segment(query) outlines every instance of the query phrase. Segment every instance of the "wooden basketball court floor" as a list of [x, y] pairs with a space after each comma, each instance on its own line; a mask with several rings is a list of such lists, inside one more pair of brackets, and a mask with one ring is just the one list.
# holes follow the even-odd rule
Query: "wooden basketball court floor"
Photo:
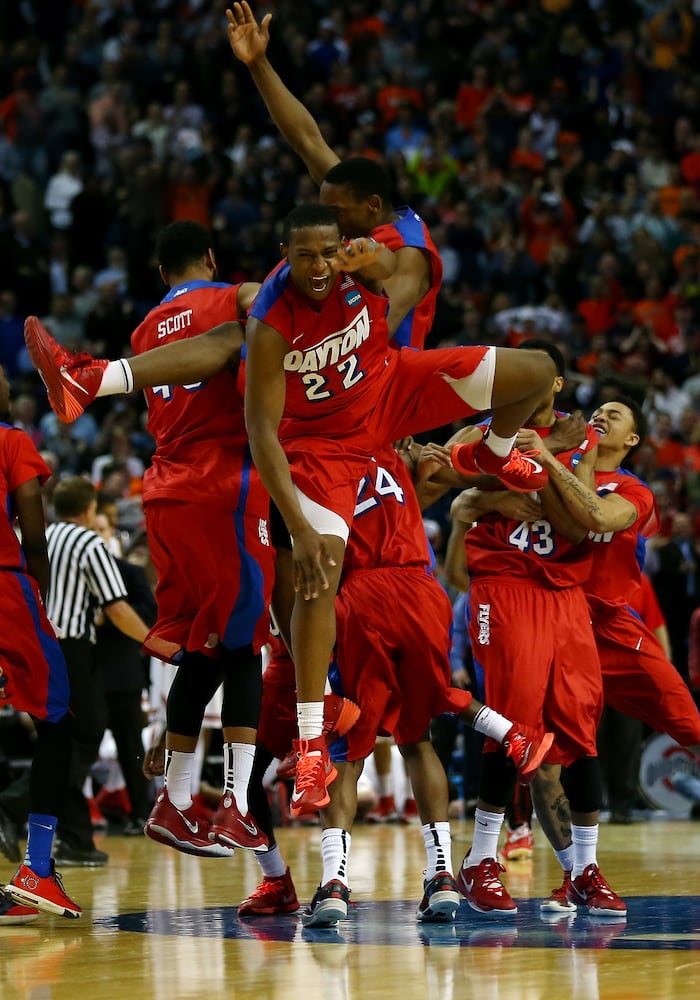
[[[600, 869], [629, 905], [626, 922], [580, 917], [543, 921], [538, 901], [560, 882], [561, 871], [538, 828], [533, 861], [511, 863], [504, 879], [520, 907], [514, 921], [484, 919], [462, 902], [454, 925], [421, 925], [414, 918], [421, 892], [424, 851], [419, 826], [355, 827], [349, 866], [355, 906], [336, 929], [304, 929], [297, 915], [237, 919], [237, 905], [260, 880], [254, 855], [241, 850], [231, 859], [196, 859], [141, 838], [102, 837], [96, 842], [111, 855], [105, 869], [65, 869], [64, 884], [86, 911], [79, 921], [42, 914], [34, 925], [0, 928], [0, 997], [4, 1000], [136, 1000], [206, 1000], [278, 1000], [385, 1000], [652, 1000], [697, 1000], [700, 994], [700, 822], [654, 819], [623, 828], [601, 824]], [[319, 827], [284, 828], [278, 837], [302, 902], [308, 902], [320, 877]], [[457, 867], [469, 842], [469, 820], [453, 823], [453, 860]], [[2, 880], [12, 874], [4, 860], [0, 867]]]

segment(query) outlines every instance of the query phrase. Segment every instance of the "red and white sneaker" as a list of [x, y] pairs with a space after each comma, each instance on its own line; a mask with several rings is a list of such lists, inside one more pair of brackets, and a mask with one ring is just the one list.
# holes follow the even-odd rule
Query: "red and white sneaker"
[[244, 816], [240, 813], [233, 795], [225, 793], [222, 797], [210, 825], [208, 836], [210, 841], [215, 841], [229, 847], [237, 847], [264, 852], [268, 849], [269, 844], [267, 836], [259, 827], [249, 812]]
[[70, 423], [76, 420], [96, 397], [106, 368], [109, 362], [103, 359], [97, 359], [86, 353], [76, 353], [68, 351], [55, 341], [36, 316], [30, 316], [25, 320], [24, 329], [25, 341], [32, 363], [39, 373], [47, 389], [50, 406], [62, 422]]
[[552, 733], [546, 733], [541, 737], [527, 734], [524, 727], [520, 728], [515, 722], [507, 734], [503, 744], [506, 753], [514, 762], [518, 770], [518, 779], [521, 784], [529, 784], [544, 760], [552, 745], [554, 737]]
[[394, 795], [380, 797], [376, 807], [366, 815], [365, 820], [368, 823], [390, 823], [397, 822], [401, 819], [396, 808]]
[[63, 887], [61, 876], [56, 872], [53, 860], [51, 860], [51, 873], [45, 877], [39, 876], [26, 865], [22, 864], [9, 884], [4, 887], [5, 892], [19, 905], [57, 914], [71, 918], [80, 918], [83, 909], [69, 897]]
[[468, 854], [464, 859], [456, 880], [458, 889], [466, 899], [472, 909], [486, 916], [495, 917], [510, 917], [517, 915], [517, 906], [501, 882], [500, 873], [505, 871], [505, 867], [493, 858], [488, 858], [475, 865], [467, 865]]
[[287, 868], [285, 874], [278, 877], [264, 878], [262, 883], [238, 907], [238, 916], [269, 915], [296, 912], [299, 908], [299, 904], [289, 868]]
[[534, 846], [534, 837], [533, 832], [528, 823], [524, 823], [513, 829], [506, 825], [506, 841], [499, 853], [499, 857], [504, 861], [514, 861], [531, 859]]
[[170, 802], [166, 789], [162, 789], [144, 827], [144, 834], [154, 841], [191, 855], [202, 857], [232, 857], [234, 853], [233, 848], [208, 840], [209, 825], [204, 823], [193, 805], [184, 810], [179, 810]]
[[295, 817], [315, 812], [329, 803], [331, 799], [326, 788], [337, 778], [337, 772], [329, 756], [324, 735], [311, 740], [304, 739], [294, 740], [293, 747], [297, 757], [295, 784], [290, 799], [290, 813]]
[[[329, 745], [346, 734], [354, 726], [360, 715], [360, 708], [351, 700], [331, 692], [324, 696], [324, 713], [323, 732], [327, 745]], [[276, 776], [281, 780], [293, 780], [296, 772], [297, 755], [296, 751], [291, 751], [280, 763], [276, 770]]]
[[407, 797], [404, 803], [400, 819], [402, 823], [407, 825], [420, 820], [420, 817], [416, 801], [413, 797]]
[[330, 692], [324, 696], [324, 713], [323, 732], [329, 744], [345, 735], [356, 723], [361, 713], [359, 706], [350, 700], [334, 693]]
[[577, 910], [577, 905], [569, 900], [569, 888], [571, 884], [571, 872], [564, 872], [562, 884], [553, 890], [549, 897], [541, 902], [540, 909], [541, 913], [560, 914], [575, 914]]
[[612, 917], [620, 917], [627, 914], [627, 908], [624, 902], [609, 886], [596, 864], [591, 864], [578, 876], [572, 879], [567, 889], [567, 899], [576, 905], [580, 911], [587, 912], [589, 916]]
[[39, 910], [35, 907], [31, 907], [16, 903], [9, 895], [4, 892], [0, 891], [0, 927], [7, 926], [23, 925], [35, 922], [38, 918], [39, 914]]
[[464, 475], [491, 475], [496, 477], [510, 489], [519, 492], [528, 492], [537, 491], [547, 485], [549, 478], [547, 471], [536, 461], [539, 451], [520, 452], [517, 448], [513, 448], [507, 457], [498, 456], [481, 440], [476, 442], [456, 445], [451, 448], [451, 462], [456, 471]]

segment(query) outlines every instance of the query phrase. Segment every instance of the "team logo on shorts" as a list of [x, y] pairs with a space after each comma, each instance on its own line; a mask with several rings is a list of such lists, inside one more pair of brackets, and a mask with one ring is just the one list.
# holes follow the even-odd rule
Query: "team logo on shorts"
[[267, 521], [263, 518], [259, 519], [258, 529], [259, 539], [262, 545], [269, 546], [269, 537], [268, 526]]
[[352, 306], [357, 304], [361, 301], [362, 297], [360, 291], [355, 289], [346, 293], [345, 298], [347, 305]]
[[478, 612], [477, 621], [479, 630], [477, 640], [480, 645], [488, 645], [490, 642], [490, 604], [480, 604]]

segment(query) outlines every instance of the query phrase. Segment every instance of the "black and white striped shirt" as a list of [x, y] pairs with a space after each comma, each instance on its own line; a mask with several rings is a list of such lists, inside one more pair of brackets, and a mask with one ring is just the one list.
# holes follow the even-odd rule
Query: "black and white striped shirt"
[[95, 608], [127, 598], [127, 591], [120, 571], [113, 557], [98, 534], [92, 530], [70, 522], [59, 521], [50, 525], [46, 531], [50, 569], [50, 579], [46, 609], [50, 619], [59, 630], [62, 638], [87, 639], [96, 642], [94, 619]]

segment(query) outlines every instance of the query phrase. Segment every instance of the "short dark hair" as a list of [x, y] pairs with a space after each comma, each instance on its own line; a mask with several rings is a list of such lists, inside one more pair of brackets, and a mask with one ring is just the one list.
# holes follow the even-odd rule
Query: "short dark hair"
[[351, 190], [356, 199], [361, 200], [377, 194], [385, 204], [391, 204], [391, 183], [388, 173], [381, 164], [374, 160], [366, 157], [351, 157], [336, 164], [325, 175], [324, 181], [328, 183], [346, 187]]
[[638, 443], [631, 448], [629, 454], [631, 454], [644, 443], [648, 433], [648, 422], [640, 404], [631, 396], [623, 394], [616, 394], [609, 402], [614, 402], [622, 404], [629, 409], [633, 417], [634, 429], [639, 437]]
[[564, 377], [566, 372], [566, 364], [564, 356], [561, 350], [554, 344], [544, 339], [538, 338], [529, 338], [518, 344], [518, 349], [525, 350], [536, 350], [546, 353], [554, 363], [556, 370], [558, 376]]
[[158, 261], [166, 273], [180, 274], [190, 265], [202, 259], [213, 245], [211, 235], [208, 230], [198, 223], [190, 220], [184, 220], [171, 223], [160, 232], [157, 239], [156, 250]]
[[97, 492], [92, 482], [80, 476], [73, 476], [62, 480], [57, 484], [53, 494], [53, 502], [57, 519], [78, 517], [85, 513], [96, 498]]
[[284, 246], [289, 245], [291, 233], [296, 230], [324, 226], [333, 226], [340, 232], [336, 213], [332, 208], [315, 203], [305, 203], [295, 207], [287, 216], [283, 222], [282, 239]]

